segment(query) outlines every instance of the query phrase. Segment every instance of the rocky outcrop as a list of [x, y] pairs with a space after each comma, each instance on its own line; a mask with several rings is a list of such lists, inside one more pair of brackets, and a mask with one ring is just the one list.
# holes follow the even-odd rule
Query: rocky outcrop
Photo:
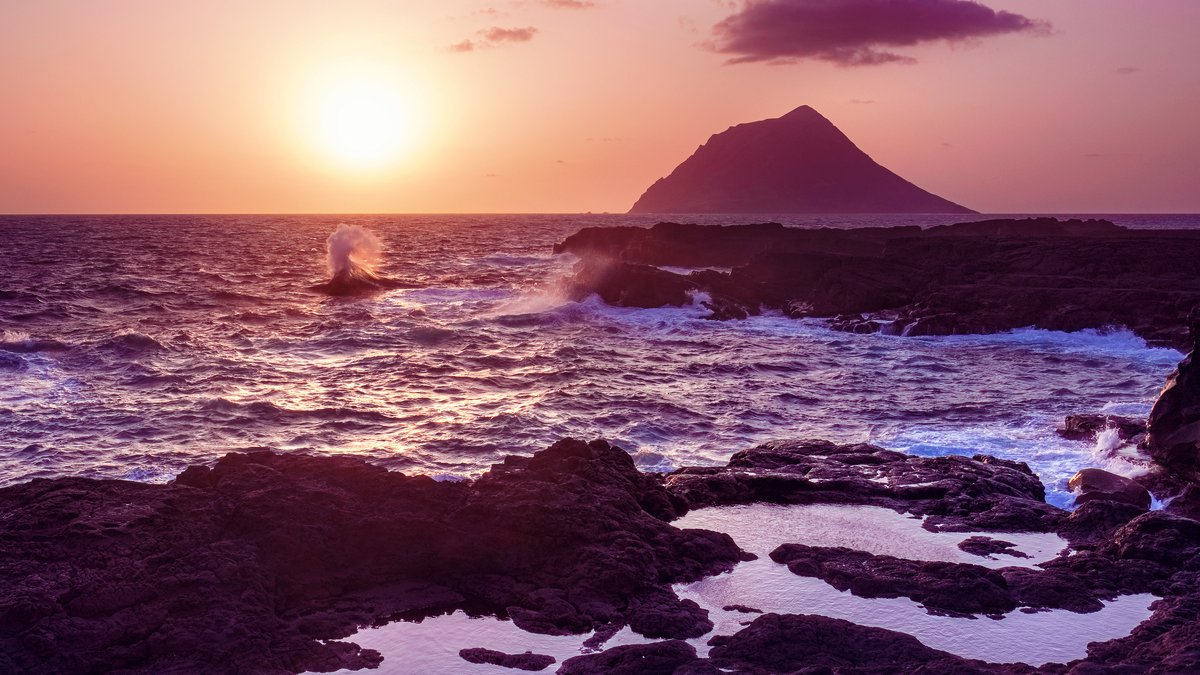
[[1124, 441], [1137, 442], [1146, 431], [1146, 420], [1124, 416], [1105, 414], [1074, 414], [1066, 417], [1062, 428], [1058, 429], [1057, 433], [1064, 438], [1072, 440], [1093, 442], [1100, 433], [1111, 429], [1116, 430], [1118, 439]]
[[553, 656], [525, 652], [521, 654], [511, 654], [483, 648], [460, 649], [460, 658], [470, 663], [479, 664], [489, 664], [511, 669], [534, 672], [544, 670], [557, 661]]
[[1151, 496], [1147, 489], [1135, 480], [1121, 476], [1096, 468], [1085, 468], [1076, 473], [1068, 482], [1068, 489], [1078, 493], [1075, 499], [1077, 505], [1099, 500], [1123, 502], [1144, 509], [1149, 509], [1151, 504]]
[[0, 491], [0, 671], [30, 673], [137, 672], [291, 672], [369, 667], [379, 662], [379, 654], [336, 640], [382, 618], [465, 607], [511, 617], [521, 628], [544, 633], [578, 633], [606, 623], [649, 623], [667, 637], [674, 626], [692, 626], [707, 620], [671, 593], [671, 584], [731, 568], [741, 554], [728, 536], [702, 531], [680, 531], [667, 523], [686, 507], [653, 477], [639, 473], [627, 453], [602, 442], [563, 441], [529, 458], [509, 458], [473, 483], [441, 482], [389, 472], [356, 459], [255, 454], [226, 456], [211, 468], [192, 467], [169, 486], [79, 479], [37, 480]]
[[[1059, 532], [1077, 549], [1033, 568], [914, 561], [844, 549], [785, 544], [771, 554], [796, 572], [815, 575], [867, 597], [911, 597], [933, 611], [977, 615], [1048, 607], [1086, 612], [1121, 594], [1148, 592], [1160, 596], [1152, 618], [1127, 638], [1091, 646], [1086, 661], [1040, 669], [1046, 673], [1191, 672], [1200, 669], [1197, 626], [1200, 603], [1200, 522], [1190, 518], [1186, 500], [1176, 512], [1151, 511], [1112, 500], [1089, 501], [1070, 514], [1046, 504], [1042, 485], [1024, 464], [985, 457], [916, 458], [872, 446], [810, 441], [775, 442], [737, 453], [722, 467], [685, 468], [664, 477], [639, 473], [627, 453], [606, 443], [566, 440], [530, 457], [507, 459], [473, 482], [441, 482], [386, 471], [355, 459], [231, 453], [211, 467], [193, 467], [167, 486], [80, 479], [39, 480], [0, 490], [0, 671], [37, 673], [130, 672], [292, 672], [376, 666], [381, 655], [343, 640], [361, 626], [399, 616], [418, 618], [461, 608], [511, 618], [517, 626], [540, 633], [598, 633], [587, 644], [596, 649], [625, 625], [658, 642], [618, 647], [566, 660], [557, 672], [686, 674], [806, 672], [1034, 672], [1026, 666], [985, 664], [929, 649], [907, 635], [821, 617], [749, 613], [745, 630], [711, 639], [707, 658], [681, 640], [706, 634], [713, 624], [702, 608], [673, 594], [672, 585], [724, 571], [747, 558], [726, 534], [674, 528], [669, 522], [693, 508], [761, 501], [782, 504], [870, 504], [924, 516], [926, 529]], [[465, 660], [533, 669], [550, 657], [468, 648], [460, 654]], [[994, 556], [1012, 548], [1002, 540], [976, 536], [969, 547]], [[383, 665], [404, 672], [403, 662]]]
[[1151, 412], [1144, 446], [1149, 455], [1166, 468], [1189, 480], [1200, 481], [1200, 364], [1197, 360], [1200, 353], [1200, 313], [1195, 313], [1190, 317], [1192, 340], [1191, 351], [1168, 379]]
[[779, 118], [738, 125], [714, 136], [666, 177], [655, 182], [632, 207], [631, 213], [969, 213], [973, 211], [921, 189], [876, 163], [824, 117], [809, 106], [802, 106]]
[[[1068, 331], [1125, 326], [1153, 343], [1186, 350], [1191, 346], [1185, 316], [1200, 303], [1200, 231], [1129, 231], [1107, 221], [1039, 219], [982, 221], [920, 230], [912, 227], [842, 230], [785, 228], [777, 224], [721, 227], [661, 223], [651, 228], [585, 228], [557, 245], [555, 251], [573, 253], [586, 261], [603, 260], [607, 270], [602, 283], [593, 287], [588, 273], [576, 276], [575, 296], [599, 291], [611, 303], [645, 307], [654, 294], [644, 290], [647, 282], [668, 288], [707, 292], [716, 308], [711, 318], [735, 318], [770, 310], [796, 317], [826, 317], [835, 328], [852, 332], [880, 332], [911, 336], [999, 332], [1029, 326]], [[644, 267], [676, 266], [706, 268], [686, 275], [662, 271], [651, 280]], [[681, 290], [671, 290], [660, 305], [679, 304]]]
[[783, 504], [850, 504], [879, 506], [926, 516], [926, 527], [950, 531], [1053, 531], [1068, 515], [1044, 502], [1044, 487], [1026, 464], [984, 456], [916, 457], [866, 444], [840, 445], [821, 440], [771, 442], [733, 455], [726, 467], [683, 468], [666, 476], [668, 490], [693, 508], [760, 502]]

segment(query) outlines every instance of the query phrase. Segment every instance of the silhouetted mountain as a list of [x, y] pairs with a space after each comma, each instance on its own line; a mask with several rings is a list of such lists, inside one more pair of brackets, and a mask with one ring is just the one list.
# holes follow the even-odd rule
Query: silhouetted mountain
[[714, 136], [670, 174], [650, 187], [631, 209], [631, 213], [975, 213], [971, 210], [923, 190], [875, 162], [823, 116], [807, 105], [779, 118], [738, 125]]

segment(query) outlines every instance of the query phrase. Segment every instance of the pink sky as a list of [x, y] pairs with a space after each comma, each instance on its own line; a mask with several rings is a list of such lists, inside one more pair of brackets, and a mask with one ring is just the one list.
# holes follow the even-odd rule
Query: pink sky
[[[669, 171], [711, 135], [733, 124], [782, 115], [801, 104], [813, 105], [881, 164], [941, 196], [985, 212], [1200, 212], [1200, 3], [1193, 0], [984, 0], [988, 13], [961, 12], [964, 0], [906, 0], [920, 17], [911, 23], [877, 15], [876, 0], [849, 0], [837, 16], [783, 24], [767, 11], [803, 9], [810, 0], [759, 0], [750, 14], [744, 2], [685, 0], [323, 2], [291, 0], [187, 2], [41, 0], [0, 6], [0, 212], [565, 212], [626, 210], [649, 184]], [[400, 148], [378, 166], [350, 168], [331, 157], [310, 120], [327, 102], [330, 81], [362, 77], [399, 93], [409, 114]]]

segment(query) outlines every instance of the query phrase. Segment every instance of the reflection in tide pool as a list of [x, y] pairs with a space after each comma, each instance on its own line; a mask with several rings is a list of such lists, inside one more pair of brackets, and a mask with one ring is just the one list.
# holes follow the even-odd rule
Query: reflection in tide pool
[[[736, 604], [775, 613], [816, 614], [911, 634], [927, 646], [969, 658], [1001, 663], [1023, 662], [1032, 665], [1066, 662], [1086, 656], [1087, 643], [1124, 637], [1149, 616], [1154, 596], [1144, 594], [1119, 597], [1100, 611], [1085, 615], [1062, 610], [1031, 613], [1015, 611], [999, 619], [934, 616], [909, 599], [864, 599], [839, 591], [818, 579], [797, 576], [767, 557], [771, 550], [784, 543], [847, 547], [903, 558], [973, 563], [994, 568], [1017, 565], [1031, 567], [1052, 558], [1066, 548], [1066, 542], [1054, 534], [1014, 533], [934, 533], [921, 528], [921, 519], [878, 507], [821, 505], [787, 506], [761, 504], [696, 510], [674, 523], [679, 527], [709, 529], [729, 533], [742, 548], [759, 556], [758, 560], [740, 564], [732, 572], [676, 587], [676, 593], [705, 607], [716, 627], [711, 634], [689, 641], [701, 655], [707, 655], [711, 636], [734, 634], [759, 615], [721, 609]], [[472, 618], [461, 612], [417, 622], [400, 622], [362, 630], [349, 640], [384, 654], [380, 672], [437, 675], [511, 675], [514, 671], [496, 666], [471, 664], [459, 658], [460, 649], [478, 647], [509, 653], [531, 652], [553, 656], [558, 661], [545, 672], [556, 670], [563, 660], [586, 653], [583, 644], [589, 636], [545, 636], [524, 632], [510, 622], [488, 617]], [[975, 556], [959, 550], [957, 543], [978, 534], [1011, 542], [1029, 558]], [[651, 642], [625, 628], [602, 647]]]

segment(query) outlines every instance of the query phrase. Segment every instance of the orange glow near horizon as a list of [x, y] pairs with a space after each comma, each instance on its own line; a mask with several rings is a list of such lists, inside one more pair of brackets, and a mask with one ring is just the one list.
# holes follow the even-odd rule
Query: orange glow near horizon
[[120, 0], [91, 3], [47, 0], [0, 7], [0, 213], [515, 213], [622, 212], [712, 135], [733, 125], [782, 115], [802, 104], [812, 105], [880, 163], [923, 188], [978, 211], [1020, 213], [1200, 212], [1200, 137], [1193, 129], [1200, 112], [1200, 66], [1192, 28], [1200, 21], [1200, 2], [1161, 0], [1152, 9], [1126, 0], [980, 0], [989, 7], [1043, 20], [1055, 30], [891, 47], [909, 61], [851, 67], [813, 59], [782, 65], [765, 62], [728, 65], [729, 55], [708, 50], [716, 27], [743, 3], [658, 0], [652, 3], [465, 0], [396, 3], [317, 0], [184, 3]]

